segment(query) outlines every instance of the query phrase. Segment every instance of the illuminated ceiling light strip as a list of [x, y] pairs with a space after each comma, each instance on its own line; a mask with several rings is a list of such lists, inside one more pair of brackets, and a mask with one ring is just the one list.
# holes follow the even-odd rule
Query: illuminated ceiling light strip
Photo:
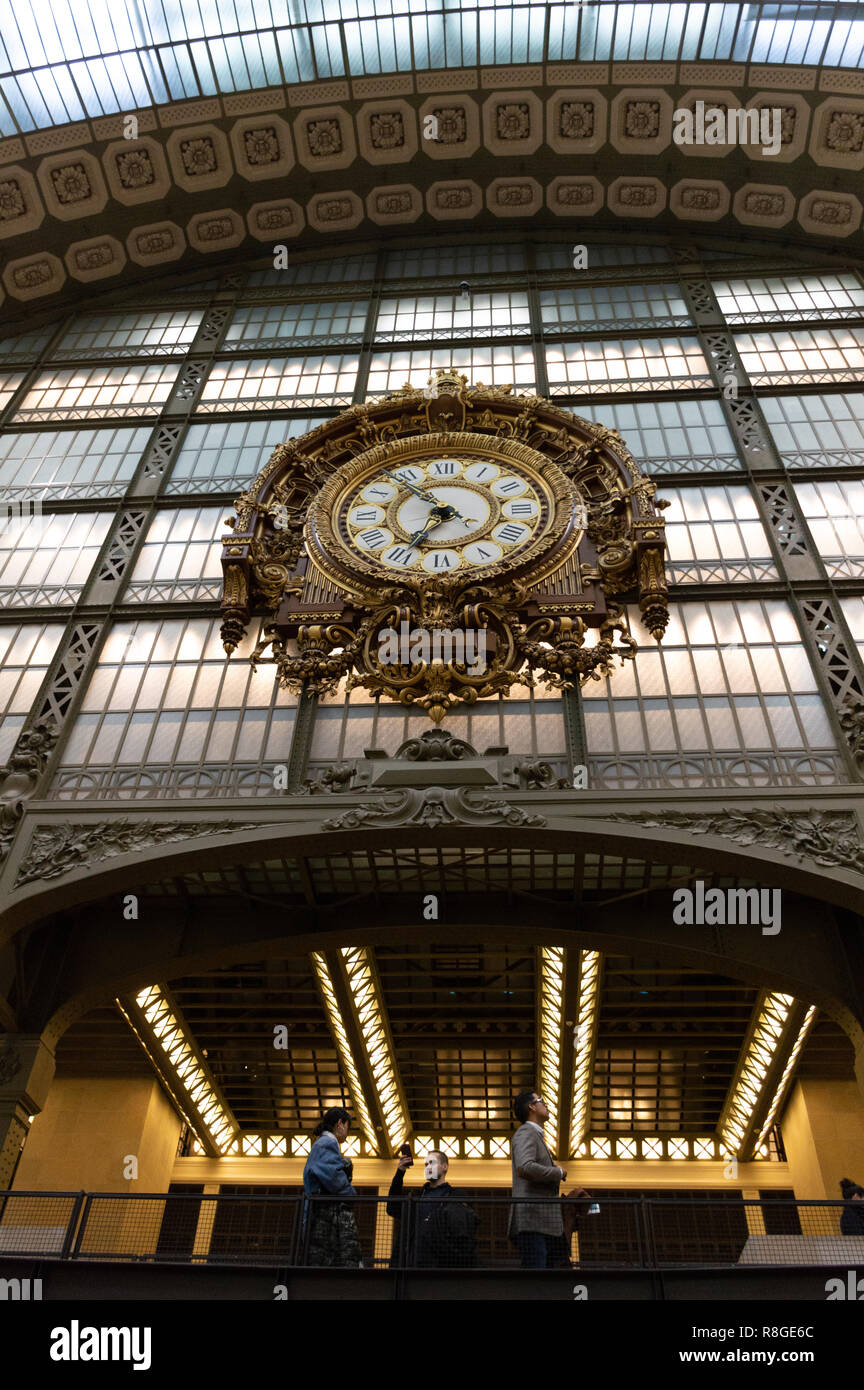
[[720, 1128], [721, 1149], [727, 1157], [738, 1157], [749, 1122], [764, 1091], [765, 1081], [783, 1038], [787, 1021], [795, 1002], [794, 997], [782, 994], [767, 994], [764, 999], [736, 1082], [729, 1098]]
[[372, 1156], [378, 1156], [378, 1141], [373, 1120], [368, 1108], [348, 1036], [342, 1018], [335, 990], [326, 960], [322, 953], [312, 952], [311, 957], [318, 979], [330, 1027], [350, 1089], [353, 1108], [359, 1116]]
[[817, 1013], [817, 1006], [812, 1004], [806, 1015], [793, 1048], [776, 1089], [770, 1108], [756, 1141], [757, 1148], [763, 1144], [770, 1130], [773, 1125], [781, 1103], [785, 1095], [794, 1068], [801, 1050]]
[[346, 947], [340, 951], [360, 1031], [376, 1090], [384, 1121], [388, 1142], [393, 1153], [404, 1138], [409, 1128], [394, 1057], [392, 1051], [383, 1003], [366, 949], [362, 947]]
[[[153, 985], [138, 992], [134, 1000], [173, 1073], [167, 1078], [173, 1092], [179, 1092], [178, 1101], [193, 1131], [198, 1132], [201, 1124], [187, 1111], [193, 1110], [205, 1127], [212, 1143], [219, 1153], [227, 1152], [235, 1140], [237, 1129], [236, 1122], [215, 1091], [210, 1078], [201, 1066], [189, 1037], [174, 1013], [170, 1003], [158, 985]], [[130, 1025], [135, 1027], [118, 998], [117, 1003]], [[183, 1093], [191, 1104], [182, 1105]]]
[[577, 1156], [587, 1133], [594, 1046], [599, 1018], [599, 987], [601, 960], [601, 952], [582, 950], [580, 954], [580, 984], [577, 1017], [573, 1079], [573, 1096], [570, 1133], [570, 1153]]
[[555, 1152], [561, 1097], [561, 1049], [563, 1045], [565, 954], [563, 947], [541, 947], [540, 952], [539, 1048], [539, 1081], [540, 1093], [549, 1111], [549, 1122], [546, 1132], [548, 1146]]

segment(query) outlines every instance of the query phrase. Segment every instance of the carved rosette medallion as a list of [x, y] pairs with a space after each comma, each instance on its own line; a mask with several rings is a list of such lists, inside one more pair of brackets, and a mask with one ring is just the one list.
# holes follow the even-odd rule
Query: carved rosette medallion
[[623, 604], [638, 600], [645, 625], [659, 641], [668, 619], [664, 567], [664, 525], [652, 480], [643, 476], [618, 433], [582, 420], [535, 395], [513, 395], [511, 387], [471, 386], [456, 372], [440, 371], [422, 392], [408, 384], [395, 394], [350, 409], [305, 436], [278, 446], [254, 484], [236, 500], [231, 534], [224, 539], [223, 643], [229, 656], [244, 639], [253, 615], [263, 620], [251, 661], [274, 663], [283, 688], [333, 694], [341, 681], [425, 710], [437, 724], [453, 708], [541, 680], [564, 689], [603, 676], [636, 653]]

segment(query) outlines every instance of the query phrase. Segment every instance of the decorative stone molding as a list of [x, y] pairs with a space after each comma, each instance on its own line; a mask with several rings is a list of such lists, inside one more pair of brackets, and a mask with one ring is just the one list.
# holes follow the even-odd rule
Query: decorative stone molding
[[225, 186], [234, 172], [227, 137], [216, 125], [184, 126], [172, 132], [167, 141], [166, 150], [174, 178], [178, 186], [189, 192], [200, 192]]
[[222, 835], [248, 831], [273, 829], [258, 822], [250, 823], [159, 821], [133, 821], [113, 818], [93, 823], [72, 823], [36, 829], [16, 878], [16, 887], [38, 880], [61, 877], [71, 872], [115, 857], [138, 852], [161, 844], [181, 842], [211, 835]]
[[359, 196], [350, 190], [342, 190], [313, 197], [307, 206], [307, 216], [309, 225], [321, 231], [350, 230], [359, 225], [364, 216], [364, 205]]
[[0, 865], [3, 864], [9, 853], [23, 815], [23, 803], [20, 799], [0, 803]]
[[22, 1071], [23, 1060], [19, 1049], [6, 1038], [3, 1048], [0, 1052], [0, 1087], [6, 1087]]
[[366, 215], [378, 225], [393, 225], [413, 223], [422, 214], [424, 206], [422, 195], [419, 190], [411, 185], [387, 185], [374, 189], [366, 196]]
[[306, 224], [305, 212], [299, 204], [289, 197], [275, 201], [256, 203], [249, 210], [246, 218], [247, 226], [251, 235], [260, 241], [273, 242], [298, 236], [303, 230]]
[[322, 171], [346, 168], [353, 163], [357, 155], [353, 122], [349, 114], [340, 106], [326, 106], [302, 111], [294, 118], [293, 127], [297, 157], [301, 165], [309, 171]]
[[543, 105], [535, 93], [527, 89], [495, 91], [483, 102], [482, 115], [485, 147], [493, 154], [506, 157], [525, 156], [535, 153], [544, 139]]
[[24, 137], [28, 154], [34, 156], [52, 152], [69, 150], [89, 140], [91, 132], [87, 121], [82, 121], [33, 132]]
[[483, 208], [483, 193], [475, 182], [468, 179], [437, 182], [428, 189], [425, 200], [427, 212], [438, 220], [457, 219], [476, 216]]
[[561, 217], [584, 217], [593, 215], [602, 208], [604, 200], [604, 192], [602, 184], [594, 177], [571, 175], [557, 177], [551, 181], [547, 189], [547, 205], [552, 212]]
[[490, 212], [499, 217], [523, 217], [533, 215], [543, 207], [543, 192], [541, 186], [535, 179], [525, 176], [505, 176], [492, 181], [486, 191], [486, 205]]
[[415, 73], [415, 88], [418, 93], [431, 92], [446, 94], [467, 92], [479, 88], [478, 70], [474, 68], [462, 68], [464, 69], [435, 70], [427, 72], [419, 71]]
[[499, 798], [473, 793], [465, 788], [453, 789], [435, 786], [424, 789], [408, 789], [381, 794], [380, 800], [362, 803], [323, 823], [323, 830], [341, 830], [372, 826], [422, 825], [432, 828], [444, 825], [484, 826], [505, 824], [510, 826], [543, 827], [547, 823], [545, 817], [527, 814], [523, 809]]
[[107, 203], [108, 195], [100, 164], [93, 155], [80, 148], [49, 156], [41, 162], [37, 171], [37, 177], [47, 210], [60, 220], [70, 220], [101, 213]]
[[[438, 95], [428, 98], [421, 106], [418, 113], [421, 151], [432, 159], [447, 160], [466, 158], [475, 154], [481, 144], [480, 112], [477, 103], [469, 97], [461, 95]], [[425, 134], [430, 129], [437, 130], [437, 134]]]
[[363, 100], [370, 98], [410, 95], [414, 92], [414, 84], [413, 75], [409, 73], [401, 73], [353, 79], [352, 84], [352, 95], [355, 100]]
[[166, 198], [172, 181], [163, 145], [156, 139], [140, 136], [134, 141], [119, 139], [110, 144], [102, 154], [102, 162], [108, 186], [113, 197], [123, 205], [130, 206]]
[[46, 252], [38, 252], [9, 262], [3, 272], [3, 282], [11, 297], [19, 300], [26, 301], [56, 292], [66, 280], [66, 271], [61, 261], [53, 254]]
[[667, 195], [665, 185], [658, 179], [635, 175], [621, 177], [615, 180], [609, 187], [607, 194], [607, 204], [610, 209], [624, 216], [650, 218], [657, 216], [665, 208]]
[[290, 794], [297, 796], [344, 793], [350, 791], [357, 771], [356, 762], [342, 764], [332, 764], [323, 768], [317, 776], [307, 778], [299, 789]]
[[761, 91], [746, 102], [746, 110], [780, 109], [781, 147], [777, 154], [763, 154], [761, 143], [745, 144], [743, 148], [749, 157], [765, 164], [788, 163], [798, 158], [806, 148], [811, 109], [805, 97], [789, 92], [771, 92]]
[[772, 89], [804, 91], [815, 89], [817, 76], [819, 71], [816, 67], [792, 67], [784, 64], [768, 65], [751, 65], [746, 77], [750, 86]]
[[609, 125], [609, 143], [621, 153], [641, 156], [659, 154], [669, 145], [672, 137], [672, 119], [675, 103], [664, 89], [659, 87], [630, 87], [621, 91], [611, 103]]
[[[590, 217], [601, 208], [605, 182], [610, 210], [633, 228], [660, 211], [645, 169], [630, 157], [665, 151], [664, 195], [676, 220], [711, 223], [722, 235], [738, 226], [771, 230], [789, 227], [791, 236], [860, 243], [859, 203], [863, 198], [841, 188], [816, 189], [819, 168], [856, 174], [864, 168], [864, 73], [849, 71], [704, 63], [682, 63], [675, 79], [688, 88], [679, 99], [653, 75], [669, 64], [549, 64], [533, 87], [537, 65], [379, 76], [263, 89], [136, 111], [140, 131], [134, 140], [122, 139], [125, 116], [117, 114], [0, 141], [0, 237], [10, 261], [18, 265], [17, 298], [39, 299], [122, 273], [122, 258], [109, 257], [110, 238], [97, 230], [118, 215], [132, 266], [171, 264], [187, 247], [164, 223], [129, 228], [123, 209], [151, 206], [190, 226], [189, 242], [197, 252], [234, 246], [236, 231], [218, 236], [212, 211], [193, 196], [226, 185], [235, 169], [263, 195], [250, 211], [228, 200], [245, 218], [244, 238], [249, 249], [303, 234], [306, 213], [283, 194], [296, 158], [310, 172], [356, 166], [345, 180], [358, 202], [341, 218], [318, 182], [311, 220], [318, 231], [338, 234], [364, 224], [370, 236], [381, 226], [411, 224], [427, 210], [436, 221], [472, 217], [485, 207], [497, 218], [513, 218], [526, 189], [501, 181], [509, 166], [527, 180], [537, 175], [528, 163], [514, 164], [513, 155], [532, 156], [543, 139], [565, 172], [542, 180], [548, 208], [558, 218]], [[667, 128], [669, 112], [698, 102], [729, 108], [781, 107], [784, 140], [778, 156], [762, 156], [761, 145], [743, 147], [729, 164], [730, 210], [723, 212], [714, 180], [685, 178], [687, 161], [724, 158], [732, 146], [675, 145]], [[387, 186], [357, 163], [358, 147], [366, 162], [386, 168], [410, 160], [414, 185]], [[776, 170], [742, 186], [747, 160], [763, 170], [772, 158], [778, 165], [796, 161], [795, 187], [771, 183]], [[488, 157], [504, 156], [497, 168], [484, 158], [482, 180], [463, 163], [482, 151], [478, 85], [482, 82]], [[560, 156], [597, 154], [612, 140], [602, 179]], [[481, 187], [478, 200], [453, 187], [457, 160]], [[424, 186], [435, 175], [417, 155], [448, 163], [446, 188]], [[98, 212], [82, 239], [68, 224]], [[628, 73], [630, 85], [609, 91], [606, 85]], [[819, 95], [810, 120], [809, 93], [818, 79]], [[354, 114], [341, 104], [352, 94], [361, 104]], [[434, 137], [426, 118], [435, 117]]]
[[795, 210], [795, 198], [791, 190], [782, 185], [749, 183], [738, 190], [733, 201], [733, 212], [737, 220], [743, 225], [776, 228], [782, 227], [791, 220]]
[[610, 80], [609, 64], [602, 62], [597, 63], [553, 63], [547, 64], [545, 75], [546, 84], [552, 88], [560, 84], [575, 86], [606, 86]]
[[809, 154], [820, 165], [857, 171], [864, 168], [864, 100], [834, 96], [823, 102], [814, 112], [812, 133], [809, 146]]
[[718, 180], [692, 179], [682, 179], [670, 189], [669, 206], [674, 215], [684, 220], [703, 221], [714, 221], [726, 215], [730, 204], [730, 193], [727, 185]]
[[133, 115], [137, 121], [139, 133], [158, 130], [158, 123], [155, 112], [149, 108], [139, 108], [130, 111], [103, 117], [94, 118], [91, 122], [93, 136], [96, 141], [103, 141], [123, 138], [124, 125], [129, 115]]
[[242, 218], [233, 208], [223, 208], [215, 211], [195, 215], [188, 224], [186, 230], [190, 246], [197, 250], [210, 253], [223, 251], [240, 245], [245, 238], [246, 228]]
[[51, 717], [42, 717], [22, 730], [7, 763], [0, 768], [0, 799], [7, 803], [26, 799], [31, 796], [45, 767], [58, 737], [59, 726]]
[[59, 725], [51, 716], [43, 716], [21, 731], [8, 762], [0, 768], [0, 865], [9, 853], [23, 815], [25, 801], [33, 795], [59, 734]]
[[864, 73], [860, 69], [854, 70], [839, 70], [831, 68], [825, 68], [820, 72], [818, 86], [820, 92], [838, 93], [842, 94], [851, 93], [860, 95], [864, 94]]
[[183, 231], [175, 222], [165, 221], [135, 227], [126, 240], [126, 246], [130, 259], [139, 265], [148, 266], [171, 262], [181, 257], [186, 249], [186, 239]]
[[288, 105], [293, 108], [318, 107], [335, 102], [347, 101], [350, 97], [349, 81], [335, 80], [309, 84], [302, 84], [288, 88]]
[[286, 107], [286, 89], [281, 86], [273, 86], [246, 92], [222, 95], [222, 105], [225, 116], [245, 116], [262, 112], [270, 112], [277, 113]]
[[858, 198], [848, 193], [841, 193], [834, 190], [815, 190], [805, 195], [799, 206], [798, 221], [805, 231], [823, 236], [846, 237], [857, 231], [862, 219], [862, 205]]
[[579, 155], [596, 153], [607, 140], [608, 101], [596, 88], [567, 88], [554, 92], [546, 106], [546, 143], [558, 154]]
[[245, 179], [252, 182], [288, 175], [295, 165], [295, 158], [291, 130], [288, 124], [278, 116], [270, 113], [264, 115], [248, 115], [234, 124], [230, 132], [230, 140], [237, 172]]
[[682, 85], [692, 83], [700, 86], [726, 82], [728, 87], [735, 88], [745, 86], [747, 81], [747, 70], [744, 64], [734, 64], [683, 62], [679, 66], [678, 79]]
[[4, 165], [11, 161], [21, 160], [26, 157], [27, 153], [23, 140], [17, 137], [11, 137], [4, 139], [0, 139], [0, 165]]
[[677, 78], [676, 63], [655, 63], [639, 61], [612, 63], [611, 80], [614, 84], [628, 83], [649, 84], [674, 83]]
[[[725, 113], [729, 108], [737, 109], [742, 106], [741, 98], [733, 90], [713, 88], [691, 89], [685, 92], [675, 103], [676, 110], [687, 110], [694, 111], [697, 102], [703, 102], [706, 110], [710, 107], [719, 107]], [[732, 144], [694, 144], [675, 145], [676, 151], [686, 157], [699, 158], [723, 158], [736, 147]]]
[[66, 251], [64, 259], [70, 275], [81, 282], [87, 282], [119, 274], [127, 263], [127, 256], [121, 243], [114, 236], [102, 235], [86, 240], [72, 243]]
[[404, 741], [397, 749], [393, 759], [406, 759], [413, 762], [444, 761], [457, 761], [476, 758], [479, 754], [472, 745], [439, 726], [424, 730], [417, 736]]
[[416, 155], [418, 147], [416, 112], [407, 102], [396, 99], [380, 100], [367, 102], [356, 114], [357, 142], [360, 155], [370, 163], [380, 165], [390, 165], [408, 162]]
[[849, 694], [840, 707], [838, 713], [838, 721], [843, 729], [858, 767], [864, 770], [864, 699], [857, 695]]
[[0, 168], [0, 240], [33, 231], [44, 223], [45, 211], [35, 180], [29, 172], [19, 165], [10, 165]]
[[743, 845], [775, 850], [787, 857], [808, 858], [820, 866], [837, 867], [864, 875], [864, 851], [853, 812], [798, 812], [774, 808], [755, 811], [682, 812], [668, 811], [631, 813], [617, 812], [606, 818], [615, 821], [637, 823], [649, 828], [672, 829], [696, 836], [713, 835]]
[[160, 108], [158, 112], [160, 124], [167, 129], [195, 122], [218, 120], [223, 113], [219, 97], [199, 99], [194, 98], [177, 102]]

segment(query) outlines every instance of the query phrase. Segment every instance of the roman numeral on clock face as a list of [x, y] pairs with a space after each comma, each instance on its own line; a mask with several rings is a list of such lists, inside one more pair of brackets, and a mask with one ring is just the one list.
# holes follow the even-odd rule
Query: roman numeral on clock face
[[374, 507], [356, 510], [353, 514], [353, 520], [361, 524], [375, 521], [381, 515], [380, 510]]
[[401, 566], [408, 565], [412, 563], [417, 554], [416, 549], [412, 549], [404, 546], [394, 546], [383, 553], [381, 558], [388, 563]]
[[514, 517], [521, 516], [532, 516], [535, 509], [533, 502], [529, 501], [513, 501], [509, 507], [509, 514]]
[[388, 533], [378, 529], [373, 529], [359, 533], [358, 540], [366, 547], [372, 549], [376, 548], [385, 544], [388, 539]]
[[495, 533], [498, 538], [510, 544], [517, 542], [526, 534], [527, 529], [523, 524], [506, 523], [497, 528]]
[[521, 489], [521, 484], [515, 480], [506, 480], [501, 483], [496, 490], [501, 495], [510, 495], [514, 493], [518, 493]]
[[439, 477], [449, 477], [455, 475], [459, 467], [455, 461], [451, 460], [437, 460], [429, 470], [430, 476]]

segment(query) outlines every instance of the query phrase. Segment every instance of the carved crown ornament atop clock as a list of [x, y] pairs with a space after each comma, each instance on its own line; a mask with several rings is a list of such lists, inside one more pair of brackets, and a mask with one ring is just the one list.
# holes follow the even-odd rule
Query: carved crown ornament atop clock
[[223, 546], [222, 644], [230, 657], [255, 616], [263, 619], [251, 663], [274, 662], [282, 688], [332, 695], [341, 681], [425, 710], [437, 724], [453, 708], [539, 681], [564, 689], [604, 676], [637, 652], [623, 605], [637, 597], [644, 624], [659, 641], [668, 622], [662, 503], [616, 432], [576, 417], [536, 395], [513, 395], [511, 387], [468, 386], [466, 376], [440, 369], [425, 392], [410, 386], [376, 401], [352, 407], [308, 434], [278, 446], [252, 486], [237, 499]]

